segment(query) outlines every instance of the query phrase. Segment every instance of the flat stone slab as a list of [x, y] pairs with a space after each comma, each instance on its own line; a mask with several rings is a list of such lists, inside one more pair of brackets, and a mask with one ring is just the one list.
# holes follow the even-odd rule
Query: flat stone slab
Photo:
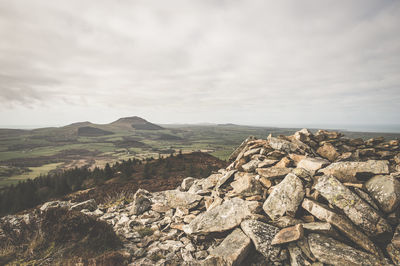
[[247, 255], [250, 249], [251, 245], [251, 241], [249, 237], [245, 234], [243, 232], [240, 228], [236, 228], [233, 232], [224, 239], [219, 246], [218, 246], [210, 252], [210, 256], [217, 258], [219, 262], [223, 265], [240, 265], [243, 260]]
[[302, 159], [297, 165], [298, 168], [303, 168], [309, 171], [316, 171], [330, 164], [331, 163], [327, 160], [320, 158], [307, 157], [307, 158]]
[[244, 220], [252, 217], [254, 212], [259, 206], [259, 202], [250, 201], [246, 201], [239, 198], [234, 198], [224, 202], [220, 205], [205, 212], [199, 215], [188, 224], [183, 227], [184, 232], [187, 234], [206, 234], [214, 232], [223, 232], [234, 228], [240, 224]]
[[328, 175], [332, 175], [336, 177], [339, 181], [344, 182], [352, 182], [357, 181], [357, 175], [364, 174], [389, 174], [389, 162], [385, 160], [369, 160], [365, 162], [339, 162], [333, 163], [326, 167], [318, 171]]
[[300, 224], [294, 226], [285, 228], [281, 230], [276, 234], [271, 243], [271, 245], [274, 245], [283, 244], [296, 241], [300, 239], [304, 236], [303, 226]]
[[376, 236], [386, 233], [390, 233], [392, 230], [390, 225], [373, 208], [340, 182], [339, 180], [332, 176], [321, 176], [315, 185], [315, 189], [327, 200], [333, 205], [342, 210], [351, 221], [362, 229], [367, 235]]
[[274, 189], [267, 199], [264, 203], [263, 208], [264, 210], [272, 220], [275, 220], [285, 215], [285, 214], [289, 216], [294, 217], [299, 205], [303, 199], [305, 194], [303, 185], [301, 180], [296, 175], [292, 174], [288, 174]]
[[279, 232], [279, 228], [260, 221], [254, 220], [246, 220], [241, 223], [241, 227], [243, 231], [252, 241], [257, 251], [261, 253], [267, 260], [271, 261], [275, 261], [279, 260], [278, 258], [281, 248], [278, 246], [272, 246], [271, 243], [275, 235]]
[[352, 222], [346, 217], [336, 213], [321, 204], [313, 201], [306, 198], [303, 200], [302, 207], [313, 215], [320, 220], [327, 222], [333, 225], [341, 231], [345, 235], [355, 243], [367, 251], [371, 253], [376, 255], [380, 255], [379, 251], [372, 241], [362, 232], [354, 226]]
[[256, 171], [260, 176], [269, 179], [273, 179], [280, 178], [284, 177], [292, 171], [292, 168], [288, 168], [284, 167], [285, 168], [279, 167], [272, 167], [268, 168], [257, 168]]
[[376, 266], [389, 265], [384, 261], [377, 257], [368, 253], [355, 249], [332, 238], [323, 235], [317, 234], [310, 234], [308, 237], [309, 246], [312, 253], [318, 260], [324, 263], [331, 265], [336, 265], [340, 266], [347, 265], [372, 265]]

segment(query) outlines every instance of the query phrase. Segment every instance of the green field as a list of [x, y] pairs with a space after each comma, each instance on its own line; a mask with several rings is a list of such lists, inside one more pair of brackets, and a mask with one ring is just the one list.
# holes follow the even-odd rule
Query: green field
[[[84, 166], [92, 167], [96, 166], [103, 167], [105, 163], [134, 158], [158, 157], [180, 152], [205, 151], [221, 159], [226, 160], [234, 149], [246, 138], [251, 135], [260, 138], [266, 138], [270, 133], [274, 135], [286, 135], [293, 134], [298, 128], [283, 128], [242, 126], [229, 124], [221, 125], [164, 125], [160, 128], [144, 120], [140, 120], [140, 126], [135, 128], [135, 117], [133, 121], [128, 119], [104, 125], [98, 125], [87, 122], [74, 124], [58, 128], [46, 128], [31, 130], [0, 129], [0, 186], [15, 183], [21, 180], [35, 177], [53, 170]], [[379, 136], [383, 136], [389, 139], [399, 138], [400, 134], [345, 132], [348, 137], [358, 137], [369, 138]]]

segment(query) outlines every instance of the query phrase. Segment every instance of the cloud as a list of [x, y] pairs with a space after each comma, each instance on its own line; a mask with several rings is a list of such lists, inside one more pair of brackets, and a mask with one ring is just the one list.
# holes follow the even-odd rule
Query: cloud
[[[106, 1], [48, 0], [42, 1], [0, 0], [0, 107], [7, 110], [7, 116], [0, 115], [0, 122], [9, 124], [13, 111], [20, 114], [25, 106], [29, 106], [35, 121], [50, 119], [40, 108], [44, 105], [52, 111], [63, 106], [75, 118], [82, 109], [99, 110], [106, 107], [114, 110], [111, 115], [128, 114], [142, 114], [150, 119], [161, 122], [198, 122], [202, 121], [264, 124], [295, 123], [400, 123], [400, 118], [392, 113], [400, 110], [400, 3], [396, 1], [361, 0], [357, 1], [243, 1], [185, 1], [181, 0], [161, 1]], [[94, 120], [96, 112], [92, 111], [83, 120]]]

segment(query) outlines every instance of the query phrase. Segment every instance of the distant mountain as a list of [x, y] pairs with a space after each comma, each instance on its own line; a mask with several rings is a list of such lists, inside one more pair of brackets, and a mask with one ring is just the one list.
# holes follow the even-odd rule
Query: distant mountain
[[127, 129], [133, 128], [139, 130], [160, 130], [165, 129], [160, 126], [153, 124], [142, 118], [135, 116], [131, 117], [129, 117], [121, 118], [109, 124], [111, 126], [115, 126], [123, 128], [129, 128]]

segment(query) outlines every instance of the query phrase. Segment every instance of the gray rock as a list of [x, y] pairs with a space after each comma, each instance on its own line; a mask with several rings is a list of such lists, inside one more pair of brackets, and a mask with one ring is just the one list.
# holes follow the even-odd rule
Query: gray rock
[[337, 151], [335, 147], [330, 143], [325, 143], [320, 147], [318, 148], [316, 152], [321, 156], [331, 161], [335, 161], [340, 155]]
[[320, 158], [317, 158], [307, 157], [303, 159], [297, 164], [298, 169], [299, 168], [303, 168], [309, 171], [316, 171], [330, 164], [330, 162], [324, 159]]
[[260, 161], [257, 167], [259, 168], [263, 168], [268, 167], [275, 165], [278, 161], [279, 160], [268, 159], [264, 159], [266, 160], [262, 160], [261, 163]]
[[181, 186], [182, 191], [188, 191], [189, 189], [197, 179], [192, 177], [188, 177], [186, 178], [182, 181]]
[[255, 179], [256, 175], [248, 173], [239, 172], [235, 174], [235, 181], [230, 184], [233, 189], [232, 193], [235, 194], [239, 194], [243, 196], [247, 196], [262, 195], [263, 191], [263, 187], [259, 181]]
[[261, 162], [258, 160], [252, 160], [247, 163], [242, 165], [242, 169], [246, 172], [252, 172], [259, 166], [257, 165]]
[[391, 243], [387, 245], [386, 250], [394, 264], [396, 265], [400, 265], [400, 249], [397, 248]]
[[144, 212], [150, 209], [152, 203], [151, 198], [151, 194], [146, 190], [142, 189], [138, 189], [134, 195], [133, 200], [131, 204], [130, 213], [136, 215], [142, 214]]
[[360, 265], [364, 266], [371, 265], [378, 266], [387, 265], [387, 263], [379, 258], [368, 253], [360, 251], [331, 238], [323, 235], [317, 234], [309, 234], [308, 239], [310, 249], [313, 254], [319, 261], [332, 265], [336, 265], [340, 266], [345, 265]]
[[256, 140], [257, 139], [253, 136], [250, 136], [244, 140], [239, 146], [231, 155], [229, 158], [229, 161], [232, 161], [236, 159], [240, 153], [242, 153], [244, 149], [250, 141]]
[[66, 207], [70, 207], [71, 205], [71, 203], [64, 201], [50, 201], [45, 203], [40, 207], [40, 211], [43, 212], [44, 212], [50, 209], [55, 208]]
[[300, 239], [304, 236], [304, 233], [302, 224], [297, 224], [297, 225], [289, 227], [282, 229], [276, 234], [271, 243], [271, 245], [276, 245], [283, 244], [296, 241]]
[[286, 215], [294, 217], [299, 205], [303, 199], [305, 194], [304, 189], [302, 182], [296, 175], [292, 174], [288, 174], [282, 181], [282, 182], [277, 185], [264, 203], [263, 208], [264, 210], [273, 221], [280, 217]]
[[85, 209], [90, 210], [88, 211], [93, 211], [97, 209], [97, 205], [94, 199], [91, 199], [89, 200], [75, 204], [70, 207], [71, 210], [75, 210], [79, 211]]
[[311, 265], [311, 264], [306, 258], [301, 249], [294, 243], [290, 243], [288, 246], [288, 249], [290, 257], [290, 265], [293, 266], [300, 266]]
[[321, 176], [315, 185], [315, 189], [326, 199], [333, 205], [342, 210], [351, 221], [362, 229], [367, 235], [376, 236], [386, 233], [390, 233], [392, 231], [391, 227], [373, 208], [340, 182], [339, 180], [332, 176]]
[[227, 172], [218, 180], [218, 181], [215, 187], [216, 191], [217, 190], [222, 187], [229, 181], [232, 179], [233, 179], [234, 174], [238, 171], [236, 170], [231, 170]]
[[298, 151], [299, 149], [298, 145], [295, 144], [289, 141], [283, 139], [272, 137], [270, 134], [267, 139], [268, 141], [268, 143], [273, 149], [285, 152], [287, 153], [294, 152]]
[[396, 228], [391, 242], [392, 242], [393, 245], [398, 249], [400, 249], [400, 223]]
[[272, 167], [268, 168], [257, 168], [256, 171], [261, 177], [264, 177], [268, 179], [282, 178], [283, 177], [290, 173], [292, 170], [292, 168]]
[[365, 187], [368, 191], [371, 196], [377, 201], [380, 207], [384, 212], [389, 213], [395, 210], [399, 206], [400, 202], [400, 183], [394, 176], [390, 175], [377, 175], [372, 178], [365, 183]]
[[164, 191], [158, 192], [153, 193], [153, 201], [156, 201], [162, 204], [171, 208], [175, 209], [179, 207], [189, 209], [196, 207], [203, 198], [202, 196], [188, 192], [184, 192], [176, 190], [168, 190]]
[[223, 175], [218, 173], [219, 174], [212, 174], [208, 177], [200, 181], [202, 186], [203, 191], [204, 190], [208, 190], [212, 188], [217, 184], [219, 180]]
[[379, 251], [372, 241], [362, 232], [354, 226], [352, 222], [348, 220], [345, 216], [338, 214], [324, 206], [323, 205], [308, 199], [303, 199], [302, 207], [313, 215], [320, 220], [327, 222], [333, 225], [341, 231], [345, 235], [355, 243], [367, 251], [371, 253], [376, 255], [380, 255]]
[[256, 210], [259, 206], [259, 202], [246, 201], [239, 198], [234, 198], [224, 202], [224, 203], [199, 215], [188, 224], [183, 227], [184, 232], [187, 234], [205, 234], [213, 232], [223, 232], [231, 229], [239, 225], [244, 219], [251, 218]]
[[236, 228], [233, 232], [224, 239], [219, 246], [214, 249], [210, 252], [210, 256], [217, 258], [219, 262], [217, 265], [240, 265], [243, 260], [247, 255], [250, 249], [251, 245], [251, 241], [249, 237], [245, 234], [244, 234], [240, 228]]
[[271, 243], [275, 235], [279, 232], [279, 228], [256, 220], [246, 220], [241, 223], [241, 227], [243, 231], [252, 241], [257, 251], [261, 253], [267, 260], [272, 261], [279, 261], [279, 254], [282, 249], [278, 246], [272, 246]]
[[338, 162], [330, 164], [329, 166], [318, 171], [328, 175], [332, 175], [336, 177], [339, 181], [344, 182], [352, 182], [357, 181], [357, 176], [364, 174], [389, 174], [389, 162], [385, 160], [369, 160], [365, 162]]

